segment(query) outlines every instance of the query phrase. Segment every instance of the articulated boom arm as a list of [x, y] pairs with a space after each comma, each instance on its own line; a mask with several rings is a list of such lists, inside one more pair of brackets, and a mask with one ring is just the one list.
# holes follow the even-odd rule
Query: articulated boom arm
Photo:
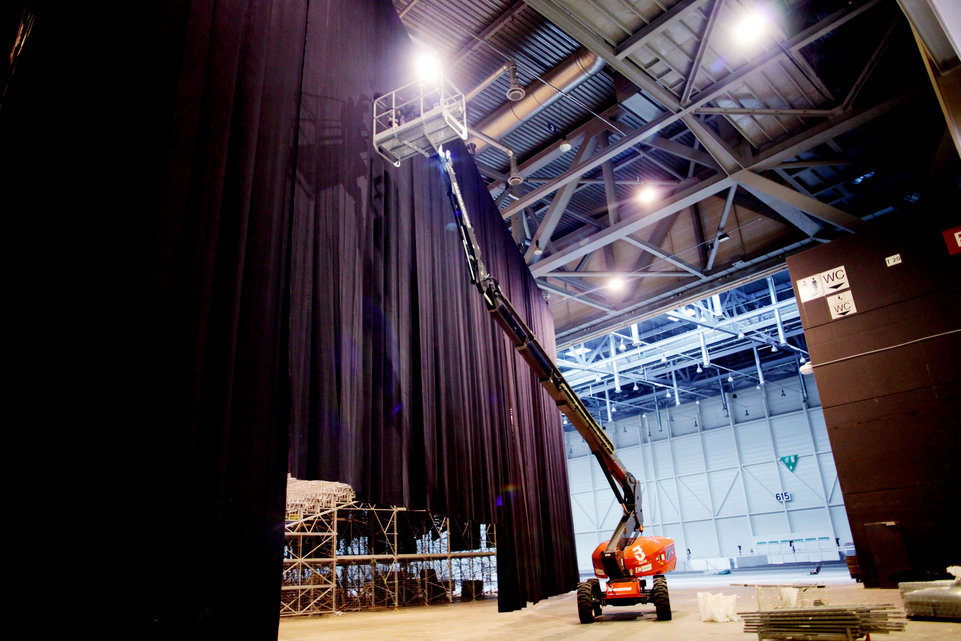
[[[605, 552], [611, 564], [607, 572], [611, 577], [623, 573], [623, 566], [617, 556], [642, 529], [642, 514], [638, 484], [635, 478], [624, 466], [615, 453], [613, 444], [605, 432], [588, 411], [533, 333], [501, 290], [497, 282], [489, 273], [484, 265], [449, 156], [442, 149], [438, 149], [442, 163], [449, 179], [451, 206], [459, 228], [472, 282], [481, 293], [488, 308], [517, 350], [538, 377], [539, 381], [586, 442], [596, 458], [624, 512]], [[615, 566], [620, 566], [620, 573]]]

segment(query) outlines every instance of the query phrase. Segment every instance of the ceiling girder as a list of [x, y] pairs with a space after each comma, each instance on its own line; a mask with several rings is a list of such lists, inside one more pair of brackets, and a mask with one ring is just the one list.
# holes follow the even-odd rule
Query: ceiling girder
[[[865, 228], [866, 223], [859, 218], [810, 196], [805, 195], [749, 170], [744, 170], [732, 176], [735, 180], [804, 231], [806, 227], [814, 228], [804, 221], [805, 216], [796, 216], [798, 212], [789, 210], [795, 208], [850, 232]], [[780, 207], [776, 200], [789, 206], [787, 208]], [[810, 236], [821, 228], [818, 224], [817, 229], [809, 233]], [[785, 216], [785, 212], [790, 212], [792, 217]], [[767, 197], [772, 197], [775, 201], [769, 201]]]
[[688, 263], [664, 251], [660, 247], [646, 241], [634, 238], [628, 235], [623, 238], [624, 241], [628, 242], [636, 247], [680, 268], [685, 271], [701, 279], [706, 278], [704, 274], [696, 268]]
[[[555, 229], [566, 209], [578, 186], [577, 181], [572, 181], [556, 192], [545, 215], [534, 234], [531, 245], [527, 250], [524, 257], [526, 262], [530, 263], [536, 261], [539, 257], [537, 250], [538, 246], [543, 250], [551, 239]], [[583, 142], [578, 149], [571, 165], [577, 165], [593, 150], [594, 137], [585, 135]]]
[[613, 226], [596, 233], [576, 245], [560, 251], [531, 266], [531, 270], [535, 277], [559, 268], [571, 261], [597, 250], [610, 243], [624, 238], [666, 217], [731, 186], [734, 182], [731, 178], [717, 175], [694, 184], [670, 198], [659, 207], [648, 212], [642, 211], [640, 215], [620, 222]]

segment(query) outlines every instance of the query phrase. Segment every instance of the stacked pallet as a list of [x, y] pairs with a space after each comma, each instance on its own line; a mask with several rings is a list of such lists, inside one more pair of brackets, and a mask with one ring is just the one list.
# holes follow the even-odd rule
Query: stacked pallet
[[853, 641], [873, 634], [883, 634], [903, 630], [906, 624], [903, 612], [892, 605], [848, 605], [835, 607], [814, 607], [740, 613], [745, 622], [744, 633], [757, 633], [759, 641], [765, 639], [791, 639], [799, 641]]

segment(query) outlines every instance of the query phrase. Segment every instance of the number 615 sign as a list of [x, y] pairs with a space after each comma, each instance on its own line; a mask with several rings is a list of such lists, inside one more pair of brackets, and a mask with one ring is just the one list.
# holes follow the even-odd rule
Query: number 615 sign
[[776, 501], [783, 503], [787, 502], [792, 501], [792, 496], [790, 492], [784, 491], [786, 492], [779, 492], [775, 494]]

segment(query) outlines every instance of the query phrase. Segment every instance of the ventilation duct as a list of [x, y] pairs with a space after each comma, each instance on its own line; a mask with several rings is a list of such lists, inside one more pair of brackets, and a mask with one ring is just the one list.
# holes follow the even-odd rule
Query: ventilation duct
[[[580, 48], [556, 67], [544, 75], [541, 80], [536, 80], [522, 90], [526, 94], [520, 100], [503, 104], [479, 122], [473, 128], [491, 138], [498, 140], [560, 98], [563, 92], [568, 92], [604, 67], [604, 61], [588, 49]], [[480, 154], [488, 148], [489, 144], [480, 138], [470, 141], [476, 144], [476, 153]], [[512, 79], [512, 89], [516, 76], [516, 69]]]

